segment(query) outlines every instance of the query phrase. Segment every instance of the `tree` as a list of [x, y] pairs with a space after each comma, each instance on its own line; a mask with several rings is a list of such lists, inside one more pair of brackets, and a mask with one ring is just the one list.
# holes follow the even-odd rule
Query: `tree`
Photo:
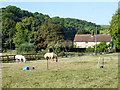
[[37, 48], [40, 49], [46, 49], [49, 44], [50, 43], [54, 41], [54, 45], [55, 44], [58, 42], [60, 42], [64, 40], [64, 36], [62, 32], [64, 31], [64, 29], [61, 25], [57, 24], [53, 23], [55, 22], [48, 21], [50, 22], [44, 22], [41, 26], [39, 30], [38, 30], [36, 35], [35, 38], [35, 42], [33, 43], [35, 43]]
[[67, 53], [68, 49], [69, 51], [71, 47], [72, 49], [72, 41], [65, 41], [61, 43], [63, 44], [61, 45], [63, 49], [64, 47], [64, 49]]
[[[82, 20], [70, 18], [65, 18], [55, 17], [51, 18], [47, 15], [41, 14], [43, 13], [37, 13], [39, 12], [32, 13], [26, 10], [22, 10], [19, 8], [15, 6], [7, 6], [6, 8], [2, 8], [2, 47], [5, 49], [15, 49], [15, 47], [17, 47], [21, 44], [26, 42], [35, 43], [33, 44], [40, 48], [47, 48], [48, 43], [55, 40], [55, 45], [58, 39], [59, 42], [63, 40], [63, 38], [66, 40], [74, 40], [74, 37], [78, 30], [79, 30], [84, 27], [85, 31], [85, 33], [90, 31], [93, 28], [97, 27], [99, 32], [100, 28], [99, 25], [97, 25], [93, 23]], [[43, 33], [46, 33], [44, 37]], [[55, 33], [50, 33], [53, 32]]]
[[53, 41], [49, 43], [48, 42], [47, 49], [48, 47], [48, 51], [49, 53], [51, 48], [54, 53], [55, 51], [55, 42]]
[[77, 34], [90, 34], [90, 32], [82, 28], [79, 30], [78, 30]]
[[114, 48], [117, 49], [119, 49], [120, 51], [120, 7], [117, 12], [116, 10], [116, 13], [114, 14], [110, 23], [109, 30], [111, 36], [114, 44]]
[[[16, 30], [15, 28], [16, 22], [14, 20], [7, 18], [6, 18], [2, 20], [2, 47], [6, 49], [10, 49], [11, 48], [14, 49], [13, 38], [13, 36]], [[10, 45], [11, 44], [13, 45]], [[10, 47], [10, 46], [11, 46], [12, 47]]]
[[[13, 40], [16, 30], [16, 26], [17, 22], [22, 22], [20, 21], [24, 18], [23, 17], [27, 16], [25, 17], [30, 16], [32, 16], [32, 14], [27, 11], [24, 12], [24, 9], [23, 11], [19, 8], [15, 6], [7, 6], [6, 8], [2, 8], [2, 48], [5, 49], [15, 49], [15, 45], [13, 41], [15, 40]], [[26, 13], [27, 12], [29, 13]]]
[[36, 33], [37, 29], [38, 31], [39, 26], [39, 22], [35, 19], [32, 17], [26, 17], [26, 18], [21, 21], [23, 22], [18, 22], [16, 25], [16, 27], [17, 31], [15, 37], [14, 35], [14, 40], [13, 40], [15, 44], [16, 47], [19, 47], [19, 45], [26, 42], [33, 43], [34, 41], [34, 37]]
[[55, 46], [55, 53], [58, 53], [56, 54], [60, 53], [61, 49], [61, 42], [58, 41], [55, 45], [54, 48]]
[[[103, 52], [104, 52], [108, 50], [108, 47], [110, 47], [109, 43], [107, 46], [106, 42], [102, 42], [102, 41], [98, 44], [97, 45], [97, 52], [100, 52], [98, 53]], [[95, 47], [95, 46], [94, 45], [94, 47]]]

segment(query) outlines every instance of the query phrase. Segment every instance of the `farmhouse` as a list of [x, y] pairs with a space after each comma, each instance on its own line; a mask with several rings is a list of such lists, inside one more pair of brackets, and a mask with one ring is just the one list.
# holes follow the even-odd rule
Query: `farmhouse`
[[[102, 35], [100, 34], [96, 35], [90, 34], [92, 35], [88, 34], [81, 35], [79, 34], [80, 35], [76, 34], [74, 40], [74, 44], [76, 47], [77, 48], [88, 48], [90, 46], [92, 49], [93, 47], [96, 43], [98, 44], [102, 41], [106, 42], [107, 45], [111, 43], [112, 41], [112, 39], [110, 35]], [[97, 35], [97, 40], [95, 43], [95, 39]]]

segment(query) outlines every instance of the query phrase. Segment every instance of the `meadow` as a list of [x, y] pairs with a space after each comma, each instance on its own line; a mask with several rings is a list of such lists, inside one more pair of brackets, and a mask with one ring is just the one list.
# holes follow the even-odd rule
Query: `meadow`
[[[28, 61], [24, 65], [24, 63], [2, 63], [2, 88], [117, 88], [118, 86], [118, 54], [116, 53], [112, 54], [100, 55], [101, 59], [104, 58], [104, 68], [97, 68], [97, 67], [99, 56], [82, 56], [66, 57], [62, 58], [60, 57], [59, 56], [57, 64], [56, 62], [50, 62], [50, 59], [49, 62], [49, 66], [47, 70], [47, 67], [46, 60], [42, 60]], [[34, 67], [36, 68], [33, 70], [29, 69], [31, 70], [23, 71], [24, 66], [25, 67]], [[100, 67], [102, 64], [102, 62], [100, 62]]]

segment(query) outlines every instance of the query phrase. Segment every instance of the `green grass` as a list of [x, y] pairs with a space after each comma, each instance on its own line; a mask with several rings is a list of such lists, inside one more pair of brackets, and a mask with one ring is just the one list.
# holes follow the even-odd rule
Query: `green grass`
[[85, 63], [89, 63], [85, 61], [80, 61], [82, 62], [72, 62], [72, 64], [78, 64]]
[[[54, 62], [49, 62], [49, 70], [47, 70], [46, 65], [46, 61], [43, 60], [27, 62], [26, 64], [7, 63], [3, 63], [2, 66], [2, 87], [5, 88], [117, 88], [118, 84], [118, 61], [116, 53], [115, 56], [110, 56], [110, 57], [114, 58], [111, 60], [110, 58], [109, 60], [109, 55], [103, 56], [101, 56], [101, 58], [104, 57], [104, 62], [105, 60], [104, 67], [105, 68], [97, 68], [98, 56], [84, 56], [74, 57], [62, 58], [58, 58], [59, 62], [58, 63]], [[35, 67], [35, 69], [33, 70], [24, 71], [21, 69], [26, 66], [31, 67]], [[100, 61], [100, 65], [102, 65], [101, 63]]]

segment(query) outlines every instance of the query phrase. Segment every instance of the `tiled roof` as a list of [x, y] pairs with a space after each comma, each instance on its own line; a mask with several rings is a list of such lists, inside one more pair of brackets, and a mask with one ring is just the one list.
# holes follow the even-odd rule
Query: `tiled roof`
[[[90, 34], [84, 35], [86, 34], [82, 35], [77, 35], [76, 33], [74, 40], [74, 42], [95, 42], [95, 39], [96, 35], [93, 36], [93, 38]], [[108, 42], [110, 42], [112, 38], [111, 37], [110, 35], [99, 35], [101, 34], [97, 35], [97, 42], [103, 41]]]

